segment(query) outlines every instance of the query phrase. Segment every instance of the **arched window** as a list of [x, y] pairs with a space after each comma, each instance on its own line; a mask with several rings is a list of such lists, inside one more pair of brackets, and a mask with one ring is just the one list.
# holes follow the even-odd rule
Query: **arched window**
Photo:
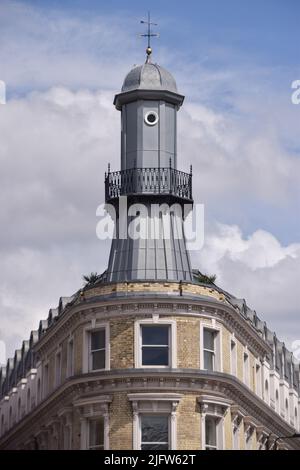
[[275, 408], [278, 413], [279, 411], [279, 394], [278, 389], [276, 389], [275, 398]]
[[286, 399], [285, 402], [285, 414], [287, 420], [289, 416], [289, 408], [288, 399]]
[[39, 377], [37, 385], [37, 402], [39, 403], [41, 400], [41, 381]]
[[0, 435], [4, 434], [4, 415], [2, 415], [1, 418], [1, 424]]
[[269, 402], [269, 386], [267, 378], [265, 381], [265, 400], [268, 404]]
[[298, 414], [296, 406], [295, 409], [294, 416], [295, 416], [294, 420], [295, 424], [295, 427], [298, 431]]
[[21, 398], [19, 398], [18, 401], [18, 414], [17, 416], [19, 421], [21, 418]]
[[27, 394], [27, 413], [29, 413], [31, 408], [31, 402], [30, 404], [31, 398], [31, 394], [30, 389], [28, 389]]
[[10, 405], [9, 414], [9, 429], [12, 425], [12, 408]]

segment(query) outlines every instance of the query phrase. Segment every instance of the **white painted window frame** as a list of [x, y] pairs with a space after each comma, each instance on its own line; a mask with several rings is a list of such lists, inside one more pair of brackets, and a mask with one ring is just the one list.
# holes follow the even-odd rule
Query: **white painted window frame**
[[202, 450], [207, 450], [206, 447], [206, 418], [215, 420], [216, 424], [216, 441], [217, 439], [216, 446], [216, 450], [223, 450], [224, 446], [224, 417], [217, 414], [212, 413], [208, 412], [209, 413], [205, 413], [202, 417]]
[[[41, 373], [37, 376], [36, 381], [36, 388], [35, 386], [36, 392], [36, 404], [38, 405], [43, 399], [43, 386], [42, 375]], [[39, 387], [40, 385], [40, 389]]]
[[[269, 405], [270, 405], [270, 378], [268, 377], [264, 377], [263, 380], [263, 398], [265, 402]], [[266, 382], [267, 384], [267, 391], [266, 388]]]
[[[205, 450], [209, 450], [207, 448], [209, 447], [213, 449], [214, 450], [219, 450], [219, 432], [220, 418], [207, 414], [205, 417]], [[212, 421], [214, 423], [216, 430], [215, 429], [216, 435], [216, 445], [214, 446], [209, 445], [206, 441], [207, 439], [206, 425], [208, 421]]]
[[98, 415], [93, 417], [87, 418], [87, 422], [86, 441], [86, 448], [89, 450], [91, 450], [90, 443], [90, 426], [92, 421], [95, 421], [100, 419], [103, 420], [103, 433], [104, 437], [103, 444], [103, 449], [99, 449], [101, 450], [105, 450], [106, 449], [105, 444], [105, 434], [106, 436], [105, 429], [105, 417], [102, 415]]
[[71, 444], [72, 440], [72, 427], [69, 425], [64, 425], [63, 428], [63, 449], [66, 450], [71, 450], [72, 446]]
[[246, 430], [245, 435], [245, 449], [248, 450], [252, 450], [253, 446], [253, 442], [254, 430], [252, 429], [248, 430]]
[[225, 429], [224, 424], [225, 420], [225, 416], [231, 404], [230, 400], [208, 395], [209, 396], [202, 396], [197, 399], [200, 406], [201, 418], [201, 444], [202, 450], [206, 450], [206, 417], [212, 417], [216, 419], [217, 423], [217, 450], [223, 450], [225, 445]]
[[[42, 369], [42, 381], [41, 385], [42, 387], [42, 391], [41, 396], [42, 394], [42, 399], [44, 399], [48, 396], [49, 392], [49, 362], [48, 360], [43, 364]], [[45, 371], [47, 368], [47, 382], [46, 380], [46, 376]]]
[[[31, 411], [32, 407], [32, 394], [31, 396], [32, 391], [30, 387], [28, 386], [26, 389], [26, 414], [27, 414]], [[29, 395], [29, 399], [28, 401], [28, 397]]]
[[[177, 342], [176, 325], [176, 321], [167, 319], [153, 317], [148, 319], [137, 320], [134, 327], [135, 331], [134, 338], [135, 368], [157, 368], [162, 369], [177, 368]], [[142, 326], [169, 326], [169, 366], [161, 365], [142, 365]]]
[[170, 450], [177, 450], [177, 416], [176, 409], [182, 397], [182, 395], [174, 393], [146, 393], [129, 394], [128, 397], [132, 404], [133, 412], [133, 450], [141, 450], [141, 416], [154, 414], [159, 415], [169, 415], [169, 442]]
[[[235, 337], [233, 333], [230, 337], [229, 343], [230, 353], [230, 371], [233, 376], [237, 377], [237, 342]], [[234, 356], [232, 353], [232, 344], [234, 344]]]
[[[257, 395], [261, 398], [262, 396], [262, 379], [263, 381], [262, 372], [262, 365], [258, 359], [256, 359], [255, 362], [255, 391]], [[257, 370], [258, 367], [258, 372]]]
[[89, 450], [89, 420], [101, 417], [104, 419], [104, 450], [109, 450], [109, 404], [112, 399], [110, 396], [104, 395], [100, 395], [96, 397], [92, 397], [80, 398], [73, 403], [79, 414], [80, 418], [80, 446], [81, 450]]
[[239, 450], [240, 446], [240, 425], [234, 420], [232, 423], [232, 446], [233, 450]]
[[[56, 352], [55, 355], [55, 387], [57, 387], [61, 384], [62, 380], [62, 349], [63, 348], [59, 347]], [[58, 368], [58, 357], [60, 357], [59, 367], [59, 371]]]
[[223, 372], [223, 364], [222, 341], [222, 330], [221, 326], [217, 325], [213, 318], [212, 323], [201, 322], [200, 325], [200, 369], [206, 370], [208, 369], [204, 369], [204, 330], [207, 329], [212, 331], [216, 333], [215, 335], [214, 342], [215, 352], [214, 371]]
[[[274, 394], [275, 410], [279, 415], [280, 413], [280, 389], [279, 385], [277, 386], [275, 386]], [[278, 398], [275, 396], [278, 395]]]
[[[110, 328], [108, 322], [102, 323], [97, 323], [94, 319], [91, 324], [85, 327], [83, 333], [83, 373], [96, 373], [101, 371], [110, 369]], [[104, 329], [105, 331], [105, 368], [101, 369], [93, 370], [91, 366], [91, 351], [90, 347], [91, 343], [91, 333], [98, 331]]]
[[298, 410], [298, 406], [299, 405], [295, 404], [294, 409], [294, 426], [297, 432], [299, 431], [299, 424], [298, 413], [299, 415]]
[[81, 450], [88, 450], [90, 449], [89, 444], [89, 436], [90, 422], [98, 418], [102, 418], [104, 422], [104, 450], [109, 450], [109, 420], [108, 413], [102, 414], [104, 413], [96, 413], [92, 415], [87, 417], [81, 418]]
[[141, 412], [139, 415], [138, 419], [138, 423], [139, 431], [138, 429], [139, 439], [139, 449], [141, 449], [142, 445], [142, 420], [143, 416], [155, 415], [162, 416], [167, 416], [168, 420], [168, 447], [171, 448], [171, 436], [172, 432], [171, 427], [171, 413], [169, 412], [161, 412], [157, 413], [149, 412]]
[[[68, 378], [74, 375], [75, 366], [74, 361], [75, 361], [74, 344], [74, 337], [75, 336], [71, 335], [68, 340], [67, 345], [67, 365], [66, 374], [67, 378]], [[70, 359], [70, 345], [72, 343], [72, 356]]]
[[[249, 388], [250, 388], [250, 355], [247, 347], [244, 347], [243, 350], [243, 381], [245, 385]], [[247, 358], [246, 362], [245, 360], [245, 355]]]

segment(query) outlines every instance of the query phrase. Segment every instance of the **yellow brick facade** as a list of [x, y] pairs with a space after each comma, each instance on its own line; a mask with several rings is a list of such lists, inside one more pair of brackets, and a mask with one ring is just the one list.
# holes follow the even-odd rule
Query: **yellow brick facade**
[[244, 377], [243, 366], [243, 359], [244, 349], [242, 345], [238, 340], [237, 342], [237, 378], [242, 381], [243, 381]]
[[[200, 350], [201, 346], [200, 335], [200, 327], [201, 323], [206, 326], [210, 325], [220, 329], [222, 337], [222, 367], [224, 372], [229, 374], [231, 370], [230, 350], [231, 332], [219, 322], [212, 322], [211, 318], [190, 316], [160, 316], [162, 320], [167, 322], [171, 320], [176, 322], [177, 348], [177, 367], [184, 369], [200, 369]], [[135, 321], [144, 320], [144, 315], [129, 316], [125, 319], [120, 317], [109, 320], [110, 342], [110, 369], [135, 368]], [[177, 448], [182, 450], [195, 449], [201, 449], [203, 444], [201, 438], [201, 414], [197, 398], [200, 394], [194, 393], [185, 393], [177, 409]], [[132, 448], [133, 424], [133, 415], [132, 408], [126, 393], [114, 394], [109, 410], [110, 424], [109, 433], [110, 449], [127, 449]], [[77, 354], [75, 358], [75, 368], [78, 372], [82, 366], [83, 353], [78, 351], [85, 345], [82, 337], [84, 329], [82, 325], [74, 331], [74, 338]], [[231, 412], [227, 411], [224, 418], [224, 445], [226, 449], [233, 449]], [[237, 371], [239, 380], [243, 380], [243, 361], [244, 347], [240, 341], [236, 339], [237, 347]], [[255, 386], [254, 365], [254, 356], [248, 352], [250, 361], [250, 385], [253, 390]], [[241, 449], [245, 449], [245, 440], [243, 424], [242, 422], [239, 428], [239, 444]], [[62, 348], [64, 359], [66, 356], [67, 342]], [[257, 447], [256, 438], [252, 437], [252, 443], [253, 449]]]
[[133, 433], [133, 418], [132, 413], [131, 404], [128, 399], [127, 393], [117, 393], [119, 394], [114, 394], [113, 399], [110, 405], [110, 426], [109, 434], [110, 448], [114, 450], [117, 449], [121, 450], [132, 449], [133, 443], [132, 439]]
[[74, 339], [74, 374], [78, 374], [82, 373], [83, 363], [83, 349], [84, 341], [83, 334], [84, 334], [82, 326], [78, 326], [80, 327], [76, 328], [73, 335]]
[[[225, 315], [218, 317], [216, 309], [194, 309], [185, 301], [184, 308], [175, 306], [170, 302], [165, 309], [156, 298], [156, 304], [149, 307], [143, 300], [139, 309], [139, 301], [130, 308], [123, 309], [119, 302], [115, 308], [111, 308], [112, 300], [108, 308], [99, 307], [99, 297], [113, 293], [151, 292], [174, 293], [174, 303], [181, 298], [178, 283], [157, 283], [124, 283], [116, 285], [107, 285], [87, 290], [84, 295], [89, 302], [83, 302], [75, 305], [76, 313], [75, 321], [68, 323], [72, 326], [55, 332], [56, 348], [49, 340], [49, 348], [45, 343], [41, 352], [41, 359], [37, 376], [43, 387], [43, 373], [45, 365], [48, 364], [49, 382], [49, 392], [45, 397], [42, 390], [42, 400], [51, 400], [51, 393], [59, 393], [59, 386], [56, 382], [56, 354], [60, 350], [61, 358], [61, 387], [68, 383], [72, 388], [72, 380], [83, 378], [72, 390], [71, 400], [87, 400], [87, 404], [79, 405], [72, 409], [72, 401], [63, 405], [64, 413], [54, 419], [51, 410], [51, 425], [57, 434], [56, 422], [63, 419], [62, 429], [71, 422], [71, 447], [78, 450], [84, 443], [82, 422], [100, 411], [104, 409], [108, 425], [109, 448], [113, 450], [121, 449], [125, 450], [134, 448], [133, 406], [128, 394], [180, 394], [176, 411], [176, 447], [180, 450], [202, 449], [205, 445], [203, 431], [205, 412], [222, 422], [223, 448], [233, 449], [233, 421], [238, 415], [238, 448], [246, 449], [245, 430], [249, 429], [249, 423], [244, 427], [243, 416], [247, 416], [248, 423], [252, 413], [231, 410], [236, 404], [227, 395], [223, 385], [218, 390], [218, 378], [213, 379], [213, 371], [203, 372], [203, 347], [201, 336], [204, 327], [210, 327], [218, 332], [218, 343], [221, 347], [216, 364], [217, 377], [221, 377], [230, 382], [231, 366], [231, 338], [236, 342], [237, 362], [237, 379], [244, 383], [244, 352], [249, 355], [249, 387], [255, 394], [256, 386], [256, 363], [262, 362], [262, 356], [254, 355], [253, 350], [243, 339], [240, 328], [236, 331], [229, 327]], [[170, 322], [172, 331], [175, 331], [175, 341], [173, 333], [170, 347], [176, 350], [176, 370], [167, 368], [152, 368], [149, 374], [142, 368], [136, 368], [136, 358], [138, 354], [137, 322], [144, 321], [158, 323]], [[109, 334], [109, 365], [103, 375], [101, 371], [89, 371], [87, 361], [89, 353], [88, 331], [100, 325], [105, 325]], [[201, 296], [227, 305], [224, 296], [214, 289], [196, 285], [182, 284], [183, 292]], [[74, 374], [66, 383], [69, 351], [68, 345], [71, 337], [74, 341]], [[256, 449], [259, 444], [254, 430], [251, 439], [251, 448]], [[243, 385], [234, 380], [232, 387], [240, 387], [240, 395]], [[55, 434], [49, 441], [51, 446], [58, 440]], [[97, 305], [92, 308], [93, 295], [97, 295]], [[80, 414], [86, 406], [84, 420]], [[42, 413], [39, 419], [41, 423], [46, 416]], [[44, 437], [39, 437], [42, 447]], [[108, 379], [110, 374], [115, 374], [114, 378]], [[170, 406], [175, 405], [170, 397]], [[96, 405], [91, 405], [94, 399]], [[122, 301], [126, 302], [126, 295]], [[65, 397], [69, 396], [66, 390]]]
[[110, 320], [110, 339], [111, 361], [111, 369], [134, 368], [134, 319], [128, 319], [120, 321], [120, 319]]
[[199, 319], [189, 318], [176, 318], [177, 328], [177, 364], [179, 368], [192, 368], [196, 369], [200, 367], [200, 348], [199, 333], [200, 323]]
[[92, 298], [96, 296], [107, 295], [114, 293], [150, 292], [171, 293], [177, 294], [180, 290], [183, 296], [185, 294], [192, 294], [210, 297], [220, 301], [226, 303], [225, 295], [212, 287], [208, 287], [195, 284], [184, 283], [180, 286], [178, 283], [146, 282], [142, 282], [138, 283], [125, 283], [111, 284], [89, 289], [83, 294], [86, 299]]
[[177, 446], [179, 450], [197, 449], [201, 449], [201, 417], [198, 403], [197, 402], [197, 394], [187, 393], [183, 398], [180, 403], [177, 410]]
[[232, 430], [232, 425], [231, 414], [229, 411], [225, 414], [224, 423], [224, 436], [225, 444], [224, 448], [227, 449], [233, 449]]
[[[200, 368], [200, 350], [201, 346], [200, 331], [200, 325], [209, 326], [219, 329], [222, 336], [222, 371], [229, 374], [231, 373], [230, 345], [231, 337], [231, 332], [225, 326], [218, 322], [212, 323], [212, 319], [206, 318], [196, 317], [192, 315], [178, 316], [161, 316], [160, 319], [167, 322], [171, 320], [176, 322], [177, 352], [177, 366], [180, 368], [189, 368], [196, 369]], [[109, 324], [110, 344], [110, 368], [114, 369], [131, 368], [135, 367], [135, 322], [146, 318], [140, 315], [132, 316], [126, 318], [118, 317], [107, 322]], [[74, 330], [74, 349], [75, 353], [74, 362], [75, 373], [79, 373], [82, 371], [83, 357], [83, 350], [85, 343], [83, 339], [84, 329], [84, 324]], [[243, 382], [243, 362], [244, 346], [239, 340], [235, 339], [237, 346], [237, 377]], [[248, 351], [249, 357], [250, 379], [250, 386], [251, 390], [255, 391], [255, 358], [253, 354]], [[62, 378], [66, 378], [68, 340], [65, 340], [62, 344]], [[50, 357], [49, 364], [49, 374], [51, 374], [51, 381], [54, 381], [55, 353], [53, 352]], [[86, 325], [90, 326], [89, 321]]]
[[226, 373], [230, 373], [231, 371], [230, 347], [230, 341], [231, 335], [229, 331], [224, 327], [222, 327], [222, 347], [223, 367], [223, 371]]

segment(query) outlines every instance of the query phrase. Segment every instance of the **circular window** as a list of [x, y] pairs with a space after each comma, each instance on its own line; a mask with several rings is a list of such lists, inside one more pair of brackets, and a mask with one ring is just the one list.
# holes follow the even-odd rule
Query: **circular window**
[[154, 111], [150, 111], [146, 113], [145, 118], [145, 122], [146, 124], [151, 126], [155, 125], [158, 121], [158, 114]]

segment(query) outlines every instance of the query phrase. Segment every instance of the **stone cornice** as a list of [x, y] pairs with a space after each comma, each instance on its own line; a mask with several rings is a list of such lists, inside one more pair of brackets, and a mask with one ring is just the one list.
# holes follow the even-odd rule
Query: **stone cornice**
[[115, 96], [114, 100], [114, 104], [118, 110], [122, 110], [122, 105], [133, 101], [142, 100], [164, 100], [173, 104], [179, 107], [183, 104], [184, 96], [174, 92], [168, 90], [164, 90], [156, 89], [151, 90], [135, 89], [137, 90], [132, 90], [120, 93]]
[[209, 394], [203, 394], [199, 396], [197, 401], [201, 404], [214, 404], [222, 406], [226, 408], [230, 407], [232, 404], [232, 400], [225, 398], [219, 395]]
[[[177, 369], [165, 370], [124, 369], [109, 371], [99, 374], [84, 374], [70, 379], [41, 403], [38, 407], [25, 417], [0, 439], [0, 449], [15, 447], [25, 441], [29, 427], [32, 434], [37, 434], [41, 426], [45, 426], [58, 415], [61, 408], [66, 406], [66, 401], [70, 404], [82, 399], [87, 399], [100, 394], [105, 396], [124, 391], [128, 393], [143, 393], [147, 391], [154, 393], [160, 393], [165, 392], [182, 394], [187, 392], [201, 395], [205, 394], [209, 395], [213, 392], [215, 396], [232, 401], [236, 404], [245, 416], [251, 416], [253, 420], [275, 435], [287, 435], [292, 434], [296, 431], [266, 404], [241, 382], [231, 375], [217, 372], [211, 373], [195, 370]], [[295, 442], [288, 443], [291, 448], [299, 449], [299, 444]]]
[[98, 396], [94, 396], [85, 398], [81, 398], [74, 401], [73, 405], [76, 407], [80, 407], [92, 404], [98, 404], [109, 403], [112, 401], [112, 397], [108, 395], [100, 395]]
[[143, 393], [132, 393], [128, 394], [128, 397], [129, 401], [180, 401], [183, 396], [182, 394], [174, 393], [164, 393], [166, 392], [154, 393], [145, 392]]
[[190, 297], [166, 296], [157, 294], [155, 297], [146, 294], [142, 297], [140, 296], [134, 297], [124, 297], [109, 299], [101, 298], [101, 300], [95, 299], [75, 304], [69, 308], [56, 324], [54, 324], [38, 342], [35, 346], [35, 351], [43, 354], [48, 350], [47, 343], [51, 341], [51, 346], [60, 339], [70, 333], [70, 327], [74, 328], [76, 321], [84, 320], [89, 313], [97, 314], [101, 314], [105, 320], [115, 317], [124, 316], [130, 317], [140, 315], [144, 315], [156, 313], [160, 315], [174, 315], [202, 316], [206, 314], [216, 318], [231, 330], [235, 331], [235, 335], [248, 345], [249, 349], [257, 355], [263, 357], [271, 352], [271, 348], [257, 332], [251, 324], [244, 318], [230, 305], [212, 298], [206, 297]]

